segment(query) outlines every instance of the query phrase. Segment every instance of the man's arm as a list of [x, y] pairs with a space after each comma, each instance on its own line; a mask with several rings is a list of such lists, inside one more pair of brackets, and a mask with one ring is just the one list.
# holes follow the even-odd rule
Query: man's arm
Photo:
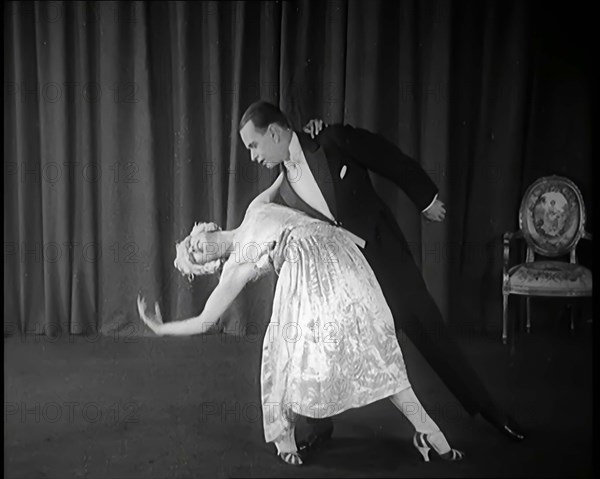
[[269, 203], [273, 201], [278, 193], [280, 187], [283, 180], [283, 171], [273, 183], [271, 186], [261, 193], [254, 198], [248, 207], [248, 209], [253, 206], [260, 203]]
[[318, 136], [319, 142], [325, 144], [330, 141], [364, 167], [396, 183], [409, 197], [421, 212], [431, 206], [439, 206], [434, 199], [439, 191], [437, 187], [418, 162], [406, 155], [395, 145], [380, 135], [372, 133], [366, 130], [346, 125], [337, 124], [329, 126]]

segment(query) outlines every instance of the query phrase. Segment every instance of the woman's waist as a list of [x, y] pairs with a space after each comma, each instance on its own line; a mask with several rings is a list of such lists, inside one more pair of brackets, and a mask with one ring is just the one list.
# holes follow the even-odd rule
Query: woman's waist
[[312, 264], [314, 260], [320, 263], [338, 262], [334, 259], [340, 248], [345, 249], [353, 247], [350, 240], [344, 236], [340, 228], [318, 220], [317, 221], [305, 224], [291, 226], [284, 230], [271, 256], [273, 266], [278, 274], [285, 263], [295, 263], [307, 261], [306, 265]]
[[312, 238], [325, 237], [330, 238], [342, 234], [342, 230], [337, 226], [318, 219], [314, 219], [305, 223], [290, 225], [287, 229], [286, 237], [291, 240], [292, 239]]

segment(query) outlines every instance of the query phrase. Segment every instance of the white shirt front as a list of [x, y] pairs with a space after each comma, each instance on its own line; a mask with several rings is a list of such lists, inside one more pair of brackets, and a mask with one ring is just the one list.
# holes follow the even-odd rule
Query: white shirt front
[[288, 179], [291, 186], [301, 199], [314, 209], [333, 221], [335, 220], [317, 183], [311, 171], [302, 149], [298, 138], [295, 132], [292, 132], [292, 137], [289, 147], [290, 158], [283, 163], [288, 172]]
[[[288, 179], [291, 186], [301, 199], [314, 209], [333, 221], [337, 222], [330, 210], [324, 197], [311, 171], [302, 149], [298, 138], [295, 132], [292, 132], [292, 137], [289, 147], [289, 159], [283, 163], [288, 173]], [[344, 229], [359, 247], [364, 248], [366, 243], [363, 239]]]

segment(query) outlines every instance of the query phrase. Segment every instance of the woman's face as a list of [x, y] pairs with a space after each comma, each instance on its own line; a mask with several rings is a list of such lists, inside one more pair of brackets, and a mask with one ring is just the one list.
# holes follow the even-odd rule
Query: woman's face
[[226, 250], [226, 246], [222, 239], [222, 231], [214, 231], [212, 232], [202, 232], [192, 236], [190, 240], [191, 246], [191, 252], [194, 262], [198, 264], [202, 264], [219, 259], [223, 256]]

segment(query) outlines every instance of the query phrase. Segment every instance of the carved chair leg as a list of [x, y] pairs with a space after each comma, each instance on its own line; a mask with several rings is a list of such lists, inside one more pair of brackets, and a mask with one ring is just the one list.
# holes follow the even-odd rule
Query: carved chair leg
[[507, 344], [507, 318], [508, 298], [508, 294], [503, 294], [503, 323], [502, 336], [502, 340], [503, 344]]
[[520, 332], [524, 331], [526, 322], [526, 296], [518, 296], [518, 323], [515, 329]]
[[575, 325], [575, 320], [578, 319], [579, 315], [579, 309], [578, 304], [571, 304], [570, 307], [570, 333], [574, 335]]
[[526, 297], [526, 330], [529, 335], [531, 328], [530, 303], [530, 297]]

